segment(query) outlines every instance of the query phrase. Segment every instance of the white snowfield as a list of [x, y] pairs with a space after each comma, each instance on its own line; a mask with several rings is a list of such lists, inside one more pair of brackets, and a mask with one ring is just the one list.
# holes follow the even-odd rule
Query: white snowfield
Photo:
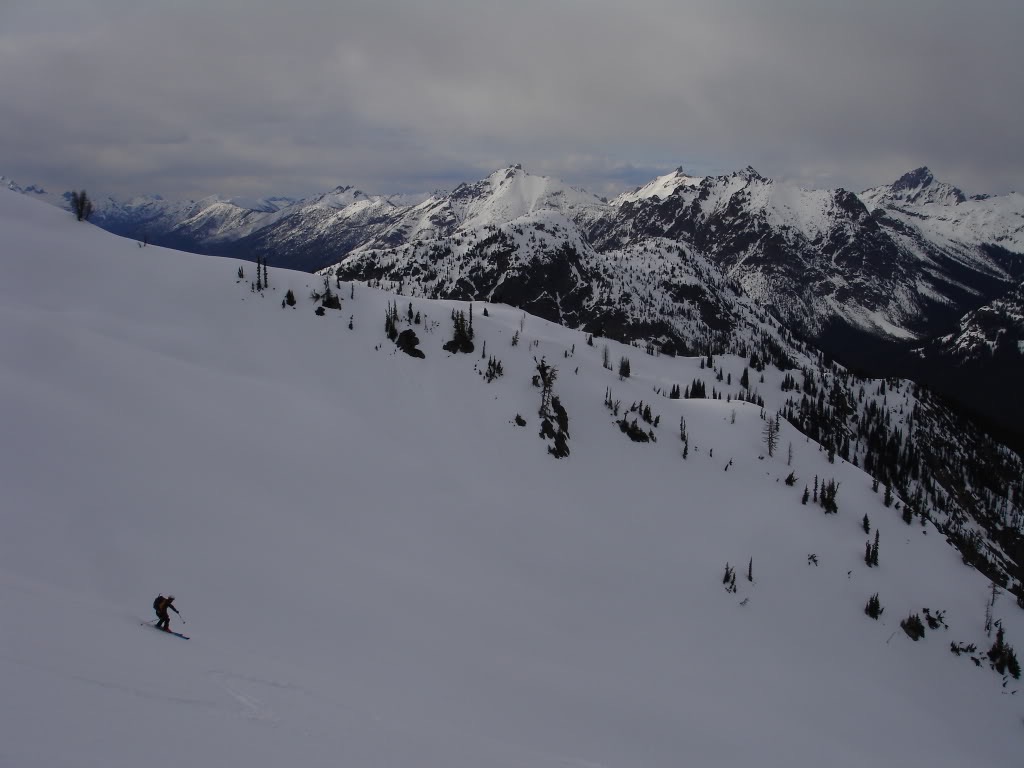
[[[501, 306], [473, 305], [476, 354], [448, 355], [453, 302], [412, 301], [424, 361], [402, 355], [384, 335], [385, 306], [396, 297], [361, 286], [342, 286], [343, 308], [317, 318], [309, 294], [318, 277], [273, 269], [265, 295], [249, 291], [255, 265], [237, 282], [238, 261], [178, 253], [114, 237], [46, 204], [0, 189], [0, 766], [18, 768], [366, 766], [432, 768], [673, 768], [681, 766], [1019, 766], [1024, 742], [1024, 696], [1019, 683], [950, 653], [951, 641], [991, 646], [983, 627], [988, 586], [931, 527], [906, 526], [858, 468], [827, 456], [784, 422], [776, 456], [765, 455], [760, 408], [739, 402], [667, 399], [654, 393], [702, 376], [709, 386], [735, 393], [745, 360], [718, 358], [734, 385], [726, 388], [694, 359], [656, 358], [610, 342], [610, 359], [629, 358], [633, 375], [624, 382], [601, 366], [604, 343]], [[557, 461], [538, 437], [540, 393], [529, 380], [541, 355], [559, 368], [554, 389], [568, 412], [571, 456]], [[632, 443], [602, 404], [607, 386], [626, 407], [643, 399], [660, 419], [656, 443]], [[140, 626], [159, 591], [176, 594], [188, 642]], [[840, 482], [838, 516], [799, 500], [815, 476]], [[1010, 642], [1024, 652], [1024, 613], [1004, 594], [993, 608]], [[899, 629], [899, 620], [926, 607], [949, 624], [914, 643]], [[749, 373], [772, 415], [782, 402], [781, 372]], [[880, 567], [864, 564], [863, 514], [880, 532]], [[491, 384], [480, 376], [482, 343], [506, 373]], [[886, 612], [875, 622], [862, 609], [876, 591]], [[736, 595], [721, 583], [726, 561], [737, 569]], [[690, 433], [689, 457], [682, 459], [680, 416]], [[280, 307], [287, 288], [295, 290], [297, 309]], [[401, 331], [410, 299], [397, 297]]]

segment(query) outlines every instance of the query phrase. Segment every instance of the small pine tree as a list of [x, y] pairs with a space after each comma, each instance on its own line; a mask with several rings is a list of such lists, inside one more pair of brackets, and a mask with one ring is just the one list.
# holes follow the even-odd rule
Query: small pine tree
[[752, 571], [752, 557], [751, 557], [748, 564], [747, 578], [748, 582], [753, 582]]
[[386, 311], [386, 316], [385, 329], [387, 337], [393, 342], [398, 336], [397, 324], [398, 318], [397, 303], [393, 304], [395, 305], [389, 304]]
[[876, 620], [877, 620], [884, 611], [884, 609], [880, 604], [879, 595], [876, 593], [869, 598], [864, 610], [867, 615]]
[[808, 503], [809, 497], [809, 489], [805, 484], [805, 488], [802, 497], [801, 502], [804, 506]]
[[238, 277], [239, 280], [244, 279], [244, 271], [242, 266], [239, 266], [238, 269], [237, 273]]
[[763, 429], [763, 437], [768, 453], [769, 457], [773, 457], [778, 443], [779, 424], [777, 419], [769, 418], [766, 423]]
[[910, 504], [906, 502], [903, 506], [901, 513], [901, 517], [905, 524], [911, 525], [913, 521], [913, 510]]
[[294, 294], [292, 290], [288, 289], [285, 296], [285, 303], [289, 306], [296, 306], [296, 299]]
[[867, 514], [864, 514], [862, 521], [862, 528], [866, 534], [870, 534], [870, 530], [871, 528], [869, 519]]
[[871, 565], [875, 567], [879, 566], [879, 532], [876, 528], [874, 540], [871, 550], [870, 556], [871, 560]]
[[893, 502], [893, 496], [891, 483], [886, 485], [884, 500], [884, 505], [889, 508]]
[[620, 360], [618, 369], [618, 373], [620, 380], [627, 378], [629, 378], [631, 373], [629, 360], [624, 355]]

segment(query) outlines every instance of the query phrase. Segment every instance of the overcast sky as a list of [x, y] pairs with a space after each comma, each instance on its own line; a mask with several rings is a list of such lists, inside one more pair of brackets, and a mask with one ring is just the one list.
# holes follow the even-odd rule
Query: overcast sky
[[475, 179], [512, 162], [607, 195], [681, 165], [695, 174], [727, 172], [750, 164], [765, 175], [814, 187], [862, 188], [888, 182], [920, 164], [970, 193], [1024, 189], [1024, 66], [1019, 63], [1024, 4], [1018, 0], [711, 0], [366, 0], [0, 0], [0, 173], [20, 182], [122, 195], [158, 193], [168, 196], [305, 194], [353, 183], [369, 193], [428, 191]]

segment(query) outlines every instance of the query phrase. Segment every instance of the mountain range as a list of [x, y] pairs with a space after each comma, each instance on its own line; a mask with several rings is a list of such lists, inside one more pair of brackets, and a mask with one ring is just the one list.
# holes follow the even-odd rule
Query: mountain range
[[[854, 193], [843, 189], [809, 190], [765, 178], [749, 167], [727, 175], [699, 177], [677, 170], [608, 201], [554, 179], [529, 174], [517, 165], [451, 190], [417, 197], [369, 195], [346, 185], [307, 199], [271, 198], [254, 201], [214, 197], [177, 203], [156, 197], [96, 200], [93, 222], [117, 234], [194, 252], [266, 260], [270, 266], [322, 272], [344, 279], [381, 281], [408, 295], [507, 302], [558, 323], [622, 340], [653, 344], [666, 352], [730, 351], [744, 298], [773, 316], [798, 338], [807, 339], [841, 362], [876, 375], [907, 375], [923, 380], [982, 416], [1006, 416], [987, 407], [990, 399], [953, 382], [988, 380], [975, 374], [989, 362], [955, 344], [940, 353], [935, 339], [947, 337], [989, 302], [1010, 301], [1024, 278], [1024, 195], [970, 196], [920, 167], [889, 184]], [[1024, 434], [1024, 417], [1013, 418], [1011, 432]], [[1024, 359], [1010, 346], [1011, 369]], [[963, 376], [945, 376], [949, 368], [965, 369]], [[62, 200], [29, 187], [25, 193]]]

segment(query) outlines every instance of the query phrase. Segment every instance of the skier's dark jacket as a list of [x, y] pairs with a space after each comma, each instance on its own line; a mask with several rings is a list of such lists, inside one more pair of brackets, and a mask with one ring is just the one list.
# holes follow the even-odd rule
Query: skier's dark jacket
[[158, 597], [154, 600], [153, 607], [157, 614], [161, 618], [168, 618], [167, 609], [173, 610], [175, 613], [179, 613], [173, 604], [173, 598], [168, 598], [158, 594]]

